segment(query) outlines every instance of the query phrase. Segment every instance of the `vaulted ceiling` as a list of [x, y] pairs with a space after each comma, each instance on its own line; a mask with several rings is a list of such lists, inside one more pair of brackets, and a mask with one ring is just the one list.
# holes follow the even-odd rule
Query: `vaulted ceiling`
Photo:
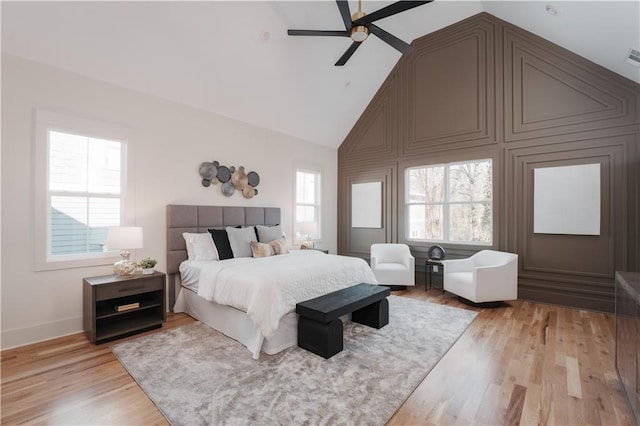
[[[99, 2], [2, 2], [2, 51], [83, 75], [329, 146], [338, 147], [400, 57], [399, 53], [375, 37], [369, 37], [343, 68], [333, 65], [351, 43], [343, 37], [288, 37], [287, 28], [342, 30], [342, 21], [335, 1], [322, 1]], [[543, 37], [640, 84], [640, 69], [626, 61], [629, 48], [640, 50], [640, 1], [530, 1], [437, 1], [376, 22], [379, 26], [408, 42], [480, 12], [485, 11]], [[363, 11], [370, 13], [393, 2], [364, 0]], [[553, 16], [545, 9], [551, 5], [557, 13]], [[352, 13], [358, 7], [352, 0], [350, 6]]]

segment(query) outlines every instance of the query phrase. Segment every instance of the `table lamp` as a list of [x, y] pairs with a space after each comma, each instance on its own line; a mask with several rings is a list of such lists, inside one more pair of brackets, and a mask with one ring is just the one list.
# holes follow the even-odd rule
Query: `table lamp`
[[315, 236], [317, 227], [316, 226], [316, 222], [302, 222], [300, 228], [301, 234], [305, 235], [305, 241], [302, 246], [306, 248], [313, 248], [314, 244], [312, 240], [312, 235]]
[[114, 263], [114, 272], [119, 277], [128, 277], [132, 276], [136, 268], [136, 264], [129, 259], [130, 254], [129, 250], [138, 249], [143, 247], [143, 232], [142, 227], [113, 227], [108, 229], [107, 242], [107, 246], [109, 250], [120, 250], [121, 259]]

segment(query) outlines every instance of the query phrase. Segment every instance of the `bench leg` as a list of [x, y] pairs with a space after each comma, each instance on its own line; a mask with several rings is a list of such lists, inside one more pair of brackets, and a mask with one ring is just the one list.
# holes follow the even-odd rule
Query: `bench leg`
[[389, 309], [388, 300], [386, 298], [353, 312], [352, 315], [352, 321], [373, 327], [379, 329], [388, 324], [389, 320]]
[[322, 323], [314, 321], [306, 317], [300, 316], [298, 320], [298, 346], [327, 359], [343, 350], [343, 326], [342, 322], [339, 318], [327, 323]]

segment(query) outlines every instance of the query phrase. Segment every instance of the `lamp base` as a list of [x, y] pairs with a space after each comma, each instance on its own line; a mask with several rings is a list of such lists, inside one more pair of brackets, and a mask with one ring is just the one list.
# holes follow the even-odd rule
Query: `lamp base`
[[305, 240], [301, 245], [300, 249], [313, 249], [314, 247], [314, 242], [311, 240]]
[[130, 251], [123, 250], [120, 254], [122, 259], [114, 263], [114, 273], [121, 278], [132, 277], [136, 269], [136, 263], [129, 260]]

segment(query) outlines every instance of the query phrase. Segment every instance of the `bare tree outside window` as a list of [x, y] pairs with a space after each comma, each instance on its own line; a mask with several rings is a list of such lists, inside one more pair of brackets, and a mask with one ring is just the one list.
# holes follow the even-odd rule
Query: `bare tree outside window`
[[478, 160], [469, 162], [417, 167], [407, 169], [406, 177], [407, 183], [406, 205], [407, 217], [407, 236], [409, 240], [490, 244], [492, 239], [492, 160]]

